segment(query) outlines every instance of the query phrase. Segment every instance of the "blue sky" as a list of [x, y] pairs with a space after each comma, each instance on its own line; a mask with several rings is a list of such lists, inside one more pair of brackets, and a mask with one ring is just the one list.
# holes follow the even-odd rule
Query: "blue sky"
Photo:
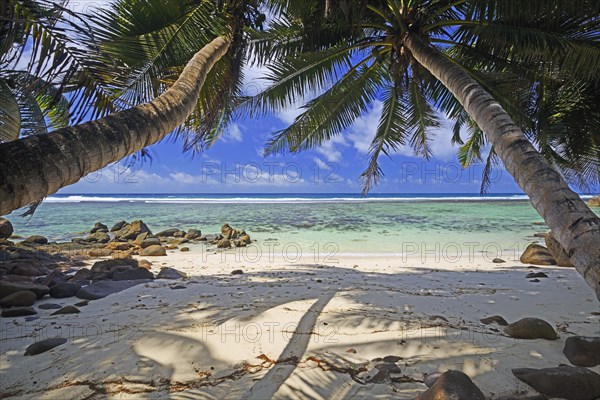
[[[262, 154], [264, 145], [272, 133], [287, 126], [299, 112], [297, 108], [292, 106], [286, 111], [258, 119], [241, 119], [235, 122], [215, 145], [207, 151], [195, 157], [182, 153], [181, 144], [168, 138], [150, 148], [152, 161], [129, 169], [124, 163], [111, 166], [87, 177], [78, 183], [63, 189], [60, 193], [285, 193], [361, 193], [360, 175], [367, 165], [368, 147], [377, 125], [382, 103], [376, 101], [367, 112], [338, 137], [318, 148], [295, 155], [285, 154], [280, 156], [264, 158]], [[386, 175], [374, 189], [372, 193], [479, 193], [482, 166], [462, 170], [456, 158], [456, 148], [450, 145], [450, 129], [445, 127], [434, 132], [435, 138], [432, 143], [434, 157], [429, 161], [413, 156], [411, 149], [404, 149], [390, 158], [384, 157], [380, 161]], [[491, 192], [500, 193], [521, 192], [513, 180], [503, 169], [498, 168], [493, 177], [494, 183]]]

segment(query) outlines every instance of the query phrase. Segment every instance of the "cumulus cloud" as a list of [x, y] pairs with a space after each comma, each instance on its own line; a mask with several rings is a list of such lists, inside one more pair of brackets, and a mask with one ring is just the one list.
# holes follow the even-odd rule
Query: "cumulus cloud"
[[339, 135], [334, 137], [330, 140], [324, 143], [319, 147], [315, 149], [318, 153], [325, 157], [328, 162], [333, 163], [339, 163], [342, 159], [342, 148], [348, 145], [343, 135]]
[[224, 134], [222, 138], [224, 141], [241, 142], [243, 141], [243, 131], [242, 133], [243, 126], [237, 123], [233, 123], [229, 125], [229, 126], [224, 133]]

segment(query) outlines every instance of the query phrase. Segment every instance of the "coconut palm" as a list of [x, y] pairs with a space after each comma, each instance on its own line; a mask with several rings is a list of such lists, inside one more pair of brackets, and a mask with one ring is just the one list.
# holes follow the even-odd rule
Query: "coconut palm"
[[[550, 159], [558, 159], [580, 172], [588, 169], [591, 176], [598, 176], [598, 139], [590, 136], [590, 126], [553, 128], [547, 111], [556, 114], [544, 95], [531, 96], [532, 82], [538, 82], [537, 90], [547, 88], [539, 81], [560, 70], [560, 76], [569, 76], [572, 89], [581, 81], [585, 85], [600, 75], [600, 61], [598, 3], [583, 1], [564, 2], [556, 1], [400, 0], [378, 0], [354, 2], [328, 1], [330, 14], [336, 11], [351, 22], [348, 34], [313, 51], [309, 48], [297, 55], [281, 59], [273, 65], [269, 77], [273, 85], [248, 103], [249, 112], [258, 114], [275, 110], [301, 98], [309, 87], [319, 94], [304, 105], [303, 112], [292, 125], [274, 135], [266, 149], [267, 154], [289, 151], [296, 152], [317, 147], [339, 134], [367, 109], [377, 96], [384, 102], [381, 119], [371, 146], [370, 163], [363, 175], [366, 192], [383, 174], [378, 164], [379, 155], [390, 155], [401, 146], [410, 145], [419, 156], [430, 157], [430, 131], [440, 125], [438, 109], [456, 120], [459, 127], [472, 121], [471, 144], [464, 148], [461, 157], [466, 163], [477, 153], [467, 151], [479, 148], [487, 141], [492, 147], [489, 165], [498, 157], [531, 201], [568, 254], [579, 272], [600, 299], [600, 220], [570, 188], [563, 177], [532, 144], [519, 125], [523, 125]], [[281, 25], [310, 24], [329, 29], [332, 22], [322, 2], [303, 2], [309, 17], [292, 15]], [[537, 105], [537, 111], [527, 114], [514, 99], [521, 92]], [[507, 73], [522, 78], [509, 95], [498, 87], [507, 84]], [[582, 143], [591, 143], [595, 146], [584, 153]], [[573, 151], [583, 157], [568, 161]], [[282, 45], [294, 44], [294, 40], [286, 39]], [[577, 169], [577, 162], [582, 162], [582, 169]], [[578, 107], [567, 106], [574, 112]]]
[[[0, 215], [36, 202], [91, 173], [155, 143], [176, 129], [188, 150], [198, 148], [212, 136], [217, 137], [233, 108], [231, 94], [239, 90], [240, 74], [246, 30], [259, 27], [264, 20], [264, 15], [258, 11], [257, 2], [236, 0], [215, 2], [203, 0], [189, 2], [156, 0], [119, 0], [109, 10], [101, 11], [93, 18], [94, 36], [81, 43], [90, 53], [85, 67], [70, 75], [68, 82], [75, 88], [82, 88], [84, 98], [96, 85], [107, 93], [106, 97], [98, 98], [94, 110], [88, 110], [92, 119], [99, 116], [110, 105], [122, 111], [79, 125], [61, 128], [46, 135], [38, 135], [0, 144]], [[86, 67], [101, 79], [98, 85], [91, 84]], [[208, 78], [212, 85], [203, 85]]]
[[[77, 42], [93, 40], [91, 31], [82, 18], [65, 8], [66, 0], [56, 2], [32, 0], [8, 0], [2, 2], [0, 9], [0, 142], [8, 142], [24, 136], [43, 134], [66, 126], [71, 122], [82, 118], [91, 104], [102, 104], [100, 100], [104, 94], [98, 84], [100, 80], [93, 75], [87, 65], [88, 51]], [[74, 87], [69, 84], [75, 75], [86, 79], [87, 85]], [[108, 103], [106, 108], [97, 107], [99, 112], [109, 111]], [[66, 90], [73, 92], [69, 100], [65, 95]]]

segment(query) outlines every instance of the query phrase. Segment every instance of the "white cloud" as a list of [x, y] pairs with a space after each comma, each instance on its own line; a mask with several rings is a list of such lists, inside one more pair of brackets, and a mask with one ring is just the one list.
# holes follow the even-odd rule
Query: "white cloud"
[[243, 70], [244, 79], [243, 84], [243, 94], [249, 96], [255, 96], [263, 91], [268, 87], [269, 83], [268, 81], [264, 79], [264, 78], [268, 72], [268, 68], [266, 67], [248, 66], [246, 65]]
[[328, 162], [332, 163], [336, 163], [342, 161], [342, 153], [341, 148], [347, 145], [346, 141], [342, 135], [339, 135], [334, 137], [330, 140], [324, 143], [319, 147], [315, 149], [315, 150], [326, 158]]
[[451, 139], [453, 135], [452, 126], [453, 122], [447, 119], [443, 116], [439, 117], [442, 119], [440, 128], [431, 132], [432, 133], [431, 148], [433, 152], [433, 156], [446, 161], [451, 160], [455, 160], [458, 148], [457, 146], [451, 144]]
[[301, 100], [289, 105], [287, 108], [276, 113], [276, 117], [288, 125], [292, 124], [299, 115], [303, 113], [302, 106], [306, 103], [303, 99]]
[[[359, 153], [367, 154], [372, 141], [375, 136], [383, 106], [381, 101], [375, 100], [370, 110], [362, 116], [357, 119], [349, 129], [346, 136]], [[455, 159], [458, 148], [450, 143], [453, 135], [452, 128], [452, 121], [447, 120], [444, 116], [440, 116], [441, 122], [440, 128], [434, 130], [430, 130], [430, 143], [434, 158], [437, 158], [446, 161]], [[410, 146], [403, 146], [397, 150], [394, 154], [409, 156], [414, 156], [414, 152]]]
[[169, 176], [174, 183], [178, 184], [189, 185], [193, 185], [205, 183], [202, 175], [191, 175], [186, 173], [180, 172], [172, 173]]
[[356, 148], [359, 153], [367, 154], [371, 143], [376, 133], [383, 107], [382, 101], [375, 100], [372, 105], [371, 109], [366, 113], [357, 119], [355, 121], [350, 127], [346, 136], [351, 142], [354, 148]]
[[242, 142], [243, 140], [243, 135], [242, 128], [243, 128], [240, 124], [236, 123], [231, 123], [224, 133], [223, 137], [221, 138], [225, 141]]

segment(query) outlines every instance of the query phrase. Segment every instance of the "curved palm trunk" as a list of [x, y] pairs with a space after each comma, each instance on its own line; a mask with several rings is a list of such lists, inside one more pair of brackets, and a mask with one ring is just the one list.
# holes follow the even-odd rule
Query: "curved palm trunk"
[[214, 65], [227, 51], [231, 42], [230, 38], [218, 37], [195, 54], [188, 63], [178, 79], [166, 92], [150, 102], [86, 123], [58, 130], [48, 135], [31, 136], [23, 139], [0, 144], [0, 215], [4, 215], [16, 209], [40, 200], [65, 186], [75, 183], [83, 177], [159, 141], [184, 122], [193, 111], [207, 75]]
[[565, 249], [576, 269], [581, 274], [600, 300], [600, 220], [570, 188], [562, 177], [531, 144], [502, 107], [470, 74], [424, 42], [417, 35], [409, 35], [405, 40], [405, 45], [412, 53], [415, 59], [428, 70], [448, 88], [485, 133], [508, 171], [522, 189], [529, 197], [534, 207], [543, 218], [555, 237]]

